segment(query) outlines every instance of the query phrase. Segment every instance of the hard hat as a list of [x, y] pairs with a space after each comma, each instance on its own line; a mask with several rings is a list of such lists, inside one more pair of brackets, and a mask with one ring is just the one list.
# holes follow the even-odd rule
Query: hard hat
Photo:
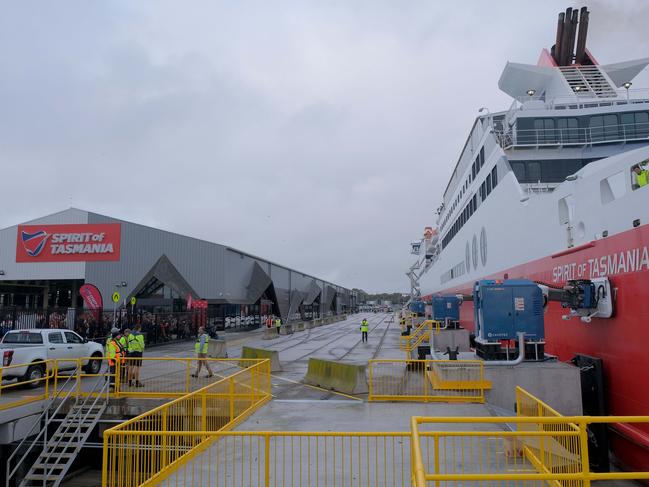
[[118, 333], [120, 332], [119, 328], [115, 327], [114, 326], [111, 330], [111, 333], [114, 334]]

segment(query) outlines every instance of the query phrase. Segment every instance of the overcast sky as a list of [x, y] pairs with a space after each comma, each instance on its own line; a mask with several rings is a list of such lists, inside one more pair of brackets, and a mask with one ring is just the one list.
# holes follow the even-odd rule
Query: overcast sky
[[[541, 49], [554, 43], [557, 13], [569, 6], [589, 5], [591, 11], [588, 48], [602, 64], [649, 56], [649, 1], [472, 1], [225, 1], [2, 1], [0, 20], [0, 228], [72, 206], [229, 245], [347, 286], [373, 291], [405, 291], [410, 288], [404, 272], [410, 264], [409, 245], [429, 225], [478, 109], [486, 105], [492, 112], [507, 108], [511, 101], [496, 88], [506, 60], [535, 64]], [[649, 87], [649, 76], [644, 72], [633, 87]]]

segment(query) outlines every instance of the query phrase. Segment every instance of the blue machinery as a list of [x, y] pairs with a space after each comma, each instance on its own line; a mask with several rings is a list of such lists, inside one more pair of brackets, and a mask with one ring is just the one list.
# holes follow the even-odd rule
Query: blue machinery
[[477, 355], [486, 360], [511, 360], [519, 357], [517, 334], [522, 331], [525, 335], [525, 360], [544, 360], [544, 299], [542, 289], [534, 281], [513, 279], [504, 281], [484, 280], [475, 283], [473, 295], [476, 330], [475, 345]]
[[447, 328], [458, 328], [460, 319], [459, 312], [460, 305], [462, 304], [462, 298], [455, 295], [440, 295], [432, 297], [432, 318], [435, 320], [445, 324]]
[[416, 314], [419, 316], [423, 316], [425, 315], [425, 311], [426, 303], [422, 300], [415, 300], [410, 302], [409, 307], [409, 308], [411, 312]]

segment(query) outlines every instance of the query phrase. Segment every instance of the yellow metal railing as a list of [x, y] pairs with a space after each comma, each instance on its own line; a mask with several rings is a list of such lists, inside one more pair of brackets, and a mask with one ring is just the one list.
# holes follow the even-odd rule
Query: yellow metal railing
[[[578, 446], [575, 436], [568, 436], [562, 433], [567, 432], [580, 432], [579, 426], [573, 423], [549, 424], [541, 423], [518, 423], [518, 431], [532, 431], [556, 433], [546, 437], [542, 437], [537, 441], [529, 441], [518, 444], [519, 451], [528, 461], [541, 471], [553, 472], [558, 469], [564, 473], [578, 473], [581, 466], [577, 459], [579, 455]], [[556, 418], [563, 416], [545, 403], [517, 385], [516, 390], [516, 409], [518, 417], [551, 417]], [[573, 487], [579, 487], [583, 485], [582, 481], [554, 481], [550, 483], [556, 487], [566, 486]]]
[[[54, 369], [51, 361], [36, 361], [30, 364], [18, 364], [2, 367], [0, 367], [0, 411], [47, 399], [50, 391], [50, 383], [54, 375]], [[42, 373], [42, 377], [37, 379], [23, 380], [20, 378], [14, 381], [14, 379], [7, 380], [6, 377], [12, 377], [13, 373], [27, 371], [29, 367], [38, 367]], [[25, 393], [24, 387], [40, 388], [38, 390], [34, 389], [33, 393]]]
[[[193, 377], [199, 360], [195, 358], [126, 358], [117, 365], [114, 379], [115, 387], [110, 393], [111, 397], [129, 397], [145, 399], [164, 398], [177, 398], [204, 387], [251, 365], [258, 363], [259, 359], [201, 359], [204, 363], [208, 363], [214, 375], [207, 378], [207, 372], [204, 368], [200, 377]], [[56, 395], [64, 382], [68, 388], [73, 388], [72, 394], [78, 397], [88, 395], [97, 380], [107, 380], [110, 375], [105, 359], [98, 373], [92, 374], [85, 371], [82, 364], [94, 359], [89, 356], [75, 359], [56, 359], [34, 362], [30, 364], [17, 364], [0, 368], [0, 411], [47, 399]], [[26, 370], [30, 367], [40, 367], [43, 374], [41, 378], [23, 381], [22, 377], [8, 381], [3, 379], [14, 372]], [[135, 382], [129, 385], [129, 378], [140, 360], [139, 379], [142, 387], [136, 386]], [[28, 386], [34, 386], [33, 391], [25, 391]], [[65, 382], [73, 374], [73, 380]]]
[[207, 433], [229, 429], [267, 402], [271, 398], [270, 360], [247, 361], [247, 367], [196, 391], [185, 395], [104, 432], [104, 451], [102, 485], [124, 487], [156, 485], [172, 475], [179, 466], [200, 454], [214, 438]]
[[[413, 417], [410, 432], [345, 432], [189, 431], [169, 433], [169, 437], [181, 438], [189, 445], [196, 443], [201, 445], [178, 459], [173, 466], [173, 471], [144, 484], [166, 486], [208, 485], [215, 487], [382, 486], [472, 486], [513, 485], [530, 486], [561, 485], [588, 486], [591, 480], [618, 479], [649, 479], [649, 472], [590, 473], [588, 469], [587, 440], [586, 426], [595, 422], [649, 422], [649, 417], [590, 418], [586, 417]], [[572, 446], [571, 452], [563, 452], [563, 464], [534, 464], [521, 451], [521, 447], [531, 447], [558, 437]], [[507, 426], [539, 423], [549, 425], [576, 424], [578, 430], [552, 431], [510, 431]]]
[[185, 437], [209, 438], [200, 454], [192, 456], [187, 455], [177, 466], [174, 472], [163, 481], [156, 482], [162, 487], [172, 487], [183, 485], [222, 487], [280, 487], [379, 486], [410, 487], [411, 481], [410, 432], [239, 432], [184, 432]]
[[[412, 446], [412, 473], [413, 485], [417, 487], [447, 485], [450, 481], [455, 485], [511, 485], [541, 485], [587, 487], [595, 480], [649, 479], [649, 472], [621, 472], [599, 473], [590, 472], [588, 454], [588, 425], [596, 423], [649, 423], [649, 416], [621, 417], [565, 417], [550, 416], [481, 417], [415, 417], [411, 418]], [[515, 425], [517, 430], [509, 431], [507, 425]], [[439, 431], [451, 429], [449, 425], [457, 426], [455, 431]]]
[[484, 362], [475, 360], [415, 360], [377, 359], [368, 361], [368, 371], [369, 401], [404, 401], [445, 402], [484, 402], [485, 390], [491, 388], [491, 384], [484, 376]]
[[[177, 398], [202, 388], [220, 379], [228, 377], [244, 368], [259, 363], [260, 359], [211, 359], [183, 358], [148, 358], [127, 358], [120, 363], [120, 383], [117, 389], [120, 397], [149, 398], [155, 397], [162, 398]], [[139, 381], [143, 387], [138, 387], [133, 378], [134, 368], [140, 362]], [[194, 377], [199, 362], [204, 362], [199, 377]], [[210, 378], [204, 364], [208, 364], [213, 374]], [[129, 384], [129, 376], [133, 383]]]
[[438, 321], [430, 320], [425, 320], [412, 330], [410, 335], [400, 336], [399, 346], [401, 351], [405, 351], [408, 355], [420, 345], [425, 342], [429, 342], [430, 337], [433, 333], [438, 334], [440, 331], [440, 324]]

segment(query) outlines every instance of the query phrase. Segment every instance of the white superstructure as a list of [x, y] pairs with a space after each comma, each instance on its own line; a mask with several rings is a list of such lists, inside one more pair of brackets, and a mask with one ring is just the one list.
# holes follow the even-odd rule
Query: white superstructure
[[[649, 160], [649, 90], [632, 87], [632, 81], [649, 62], [649, 58], [603, 66], [598, 65], [587, 50], [585, 65], [553, 66], [552, 56], [544, 49], [538, 65], [507, 63], [499, 82], [499, 88], [514, 99], [507, 111], [485, 114], [476, 119], [444, 194], [443, 202], [438, 210], [436, 243], [422, 244], [421, 255], [428, 254], [419, 267], [418, 273], [422, 294], [450, 291], [487, 276], [506, 277], [507, 270], [592, 241], [612, 236], [645, 223], [649, 215], [649, 187], [636, 189], [632, 166]], [[633, 266], [643, 263], [641, 254]]]

